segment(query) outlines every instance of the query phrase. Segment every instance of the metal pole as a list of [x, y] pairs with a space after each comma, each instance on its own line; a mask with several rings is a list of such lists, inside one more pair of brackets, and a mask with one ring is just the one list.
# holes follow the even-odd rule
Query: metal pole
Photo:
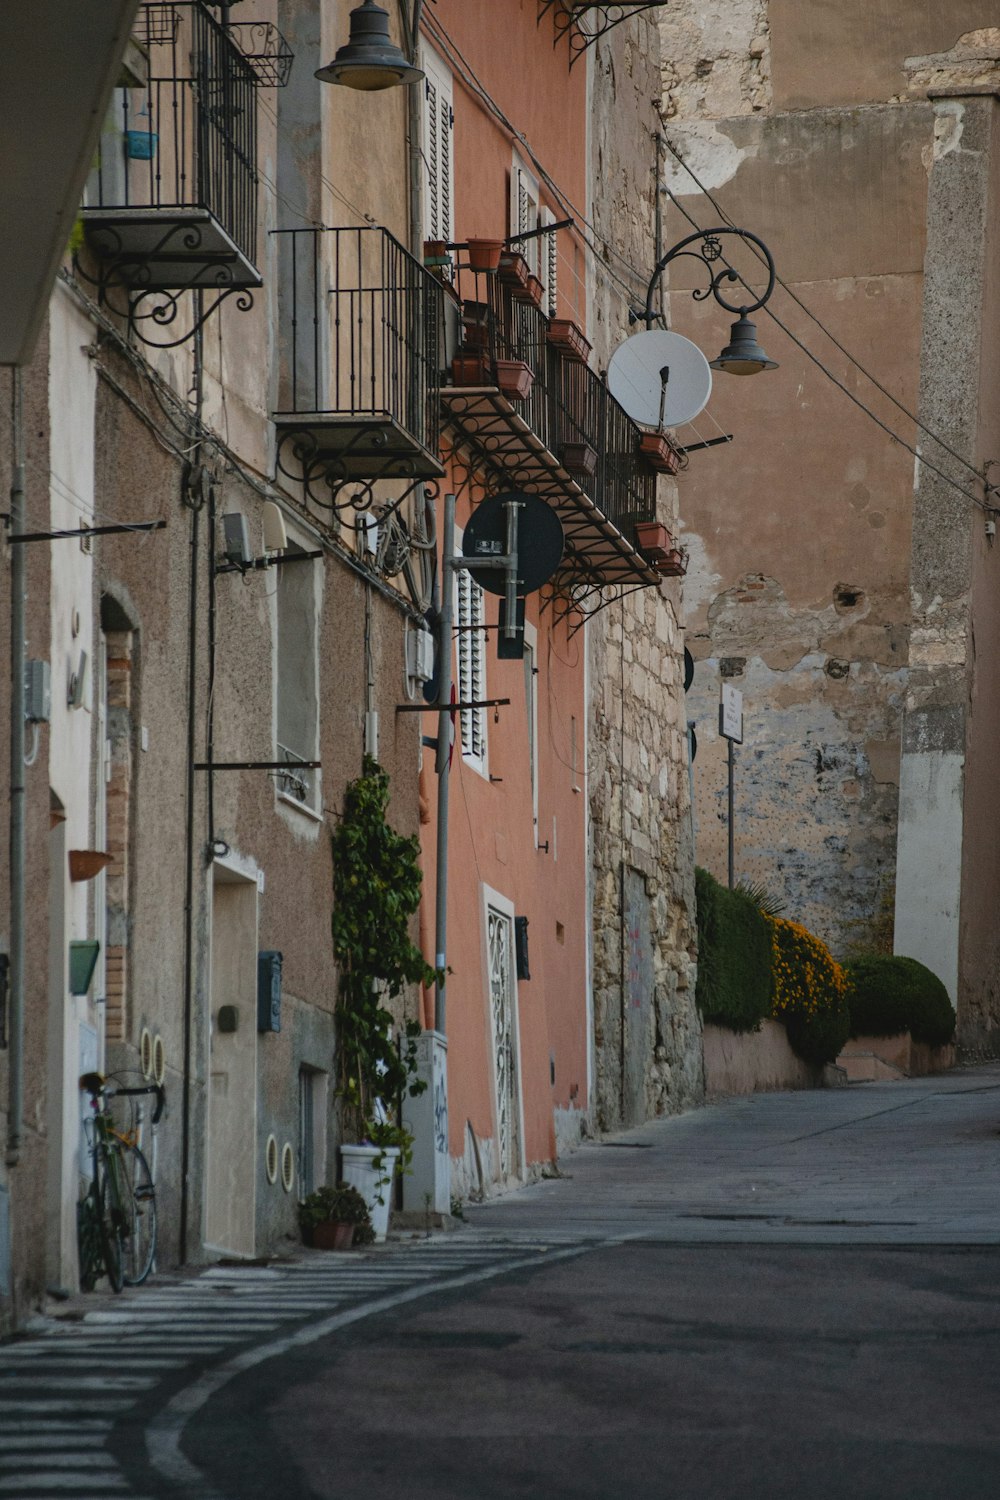
[[[16, 1166], [20, 1156], [24, 1095], [25, 937], [25, 631], [27, 554], [23, 547], [14, 547], [11, 558], [11, 715], [10, 740], [10, 1039], [7, 1165]], [[12, 439], [13, 463], [10, 502], [11, 531], [16, 534], [25, 531], [25, 465], [22, 375], [19, 367], [12, 370]]]
[[728, 747], [728, 883], [729, 889], [733, 889], [735, 881], [734, 872], [734, 784], [735, 742], [730, 737], [727, 741]]
[[438, 684], [438, 737], [436, 763], [438, 778], [435, 963], [438, 972], [435, 987], [435, 1031], [446, 1036], [446, 964], [447, 940], [448, 836], [451, 734], [450, 706], [452, 682], [453, 584], [452, 560], [454, 556], [456, 503], [454, 494], [446, 494], [444, 502], [444, 524], [442, 545], [441, 602], [439, 625]]

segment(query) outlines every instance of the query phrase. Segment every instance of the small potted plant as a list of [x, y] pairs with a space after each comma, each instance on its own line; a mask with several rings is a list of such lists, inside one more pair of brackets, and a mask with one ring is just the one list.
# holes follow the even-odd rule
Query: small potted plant
[[370, 1243], [374, 1237], [367, 1203], [359, 1191], [342, 1181], [335, 1186], [324, 1185], [309, 1194], [299, 1207], [299, 1222], [304, 1242], [314, 1248], [340, 1250], [350, 1249], [353, 1243]]

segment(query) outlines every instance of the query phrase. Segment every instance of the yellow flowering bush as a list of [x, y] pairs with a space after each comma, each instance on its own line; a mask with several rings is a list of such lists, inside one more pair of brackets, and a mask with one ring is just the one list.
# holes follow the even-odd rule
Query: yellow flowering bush
[[791, 1046], [804, 1060], [816, 1066], [832, 1061], [839, 1053], [849, 1034], [850, 1024], [848, 1005], [849, 981], [846, 972], [833, 958], [826, 946], [801, 924], [783, 918], [766, 916], [771, 938], [772, 977], [773, 987], [772, 1016], [785, 1024]]

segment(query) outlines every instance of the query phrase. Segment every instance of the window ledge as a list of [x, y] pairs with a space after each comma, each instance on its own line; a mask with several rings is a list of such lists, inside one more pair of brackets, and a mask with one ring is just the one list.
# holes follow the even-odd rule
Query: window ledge
[[324, 819], [323, 813], [284, 792], [278, 791], [276, 794], [277, 800], [285, 806], [292, 808], [309, 820], [318, 823], [323, 823]]

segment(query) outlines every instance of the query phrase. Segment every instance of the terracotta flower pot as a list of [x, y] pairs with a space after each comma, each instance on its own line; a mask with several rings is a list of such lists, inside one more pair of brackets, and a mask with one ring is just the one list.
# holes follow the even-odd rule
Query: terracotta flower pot
[[485, 354], [479, 353], [460, 353], [451, 360], [452, 383], [457, 386], [478, 386], [491, 383], [488, 377]]
[[539, 309], [542, 305], [544, 293], [544, 286], [540, 278], [536, 275], [530, 273], [525, 290], [525, 298], [534, 303]]
[[598, 454], [587, 442], [566, 442], [561, 445], [560, 455], [563, 467], [570, 473], [582, 476], [591, 476], [595, 472]]
[[511, 288], [515, 293], [519, 290], [524, 290], [527, 286], [530, 274], [528, 263], [522, 254], [515, 250], [505, 250], [501, 255], [498, 268], [498, 276], [501, 283]]
[[551, 319], [547, 332], [547, 341], [559, 349], [565, 359], [582, 364], [587, 364], [591, 350], [591, 345], [579, 327], [571, 319]]
[[636, 544], [647, 556], [659, 558], [665, 556], [674, 545], [668, 529], [663, 523], [652, 521], [636, 523], [635, 530]]
[[312, 1244], [314, 1248], [330, 1250], [349, 1250], [352, 1246], [356, 1227], [353, 1223], [325, 1222], [314, 1226], [312, 1232]]
[[94, 878], [113, 861], [114, 855], [102, 851], [88, 850], [69, 850], [68, 857], [70, 880], [74, 882], [88, 881]]
[[491, 239], [479, 238], [467, 240], [466, 245], [469, 266], [472, 270], [491, 272], [497, 271], [504, 246], [503, 239]]
[[687, 569], [686, 559], [680, 550], [673, 548], [668, 551], [665, 557], [654, 562], [653, 566], [662, 576], [673, 577], [682, 577], [686, 575]]
[[520, 360], [499, 360], [495, 362], [497, 384], [502, 393], [509, 399], [515, 401], [524, 400], [530, 395], [534, 380], [533, 372], [525, 362]]
[[681, 454], [663, 433], [655, 432], [645, 432], [640, 435], [639, 452], [655, 471], [672, 475], [679, 471]]

